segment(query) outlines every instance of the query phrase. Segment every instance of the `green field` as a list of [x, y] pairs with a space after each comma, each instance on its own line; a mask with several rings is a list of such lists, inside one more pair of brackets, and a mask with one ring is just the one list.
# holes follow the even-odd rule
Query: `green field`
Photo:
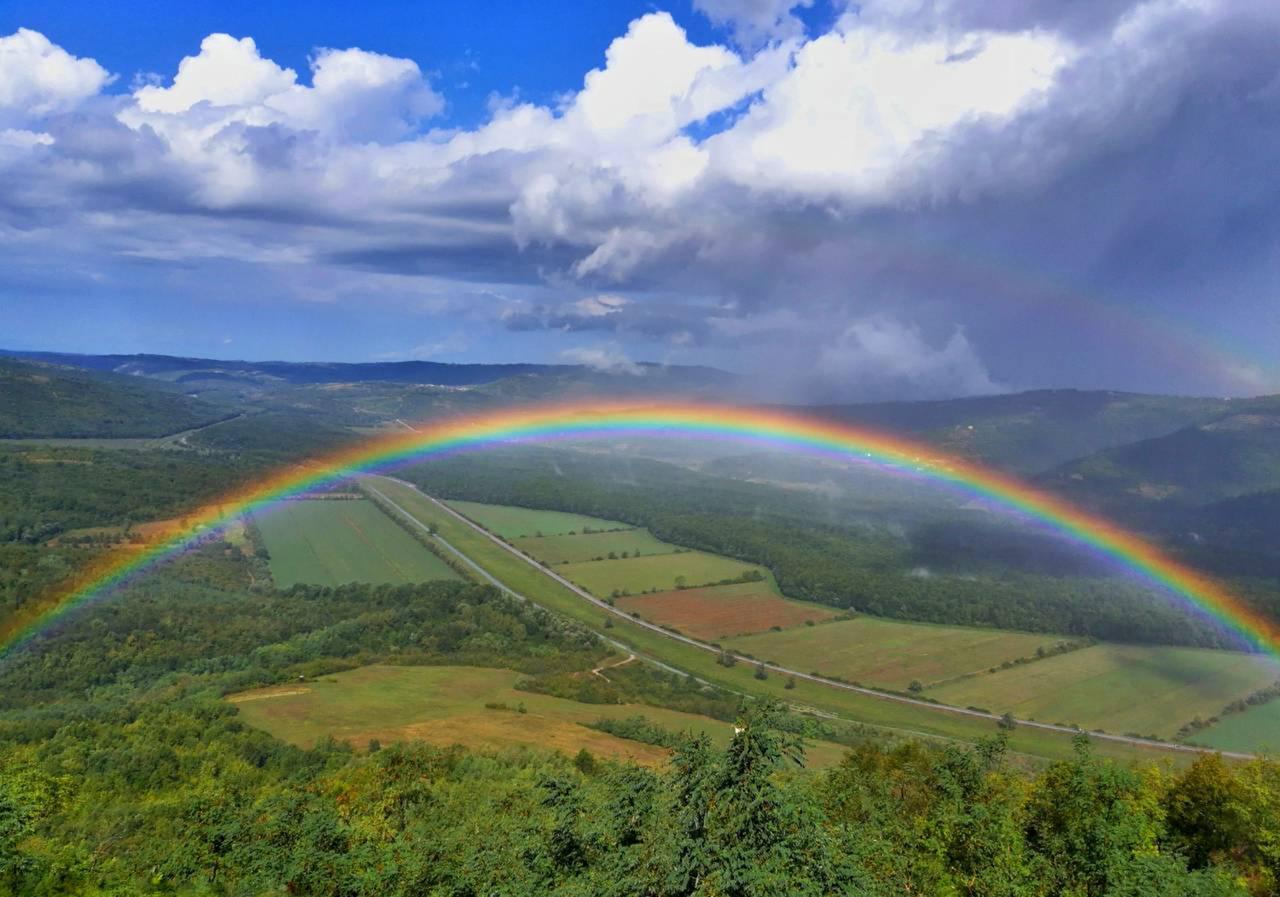
[[928, 695], [953, 705], [982, 707], [998, 712], [1010, 711], [1017, 717], [1053, 723], [1059, 722], [1119, 733], [1154, 734], [1169, 738], [1194, 717], [1213, 717], [1227, 704], [1274, 682], [1278, 673], [1275, 662], [1259, 655], [1203, 649], [1156, 646], [1100, 645], [929, 690]]
[[[996, 733], [994, 722], [889, 701], [801, 680], [788, 690], [785, 678], [771, 675], [765, 681], [754, 678], [752, 665], [740, 663], [730, 669], [719, 664], [714, 655], [630, 623], [626, 618], [615, 618], [608, 634], [635, 649], [720, 686], [754, 695], [765, 695], [864, 723], [886, 734], [971, 741]], [[545, 572], [523, 561], [443, 510], [415, 488], [381, 477], [377, 487], [420, 521], [435, 526], [444, 538], [511, 588], [547, 607], [597, 630], [601, 627], [601, 612], [547, 576]], [[1019, 726], [1010, 736], [1010, 748], [1016, 753], [1037, 758], [1062, 759], [1073, 755], [1071, 735]], [[1180, 766], [1190, 762], [1190, 755], [1154, 747], [1100, 740], [1094, 747], [1098, 755], [1126, 760], [1162, 758]]]
[[539, 533], [548, 536], [581, 533], [586, 529], [599, 530], [632, 529], [629, 524], [574, 514], [552, 511], [533, 510], [524, 508], [464, 501], [448, 501], [448, 505], [492, 532], [506, 539], [513, 540], [526, 537], [534, 537]]
[[[600, 732], [585, 726], [601, 718], [620, 719], [641, 715], [670, 730], [704, 732], [721, 748], [732, 736], [732, 725], [701, 716], [638, 704], [587, 704], [550, 696], [519, 691], [512, 687], [523, 675], [510, 670], [458, 666], [402, 667], [376, 665], [331, 675], [317, 681], [258, 689], [228, 697], [248, 723], [296, 745], [309, 747], [328, 735], [363, 748], [372, 737], [384, 743], [417, 738], [440, 745], [459, 744], [474, 748], [499, 749], [512, 747], [549, 748], [572, 754], [583, 747], [595, 754], [654, 763], [666, 759], [667, 750]], [[838, 745], [819, 742], [810, 746], [809, 755], [812, 765], [832, 765], [845, 751]], [[485, 704], [505, 704], [508, 709], [493, 709]], [[522, 703], [527, 712], [517, 712]]]
[[1038, 646], [1051, 647], [1059, 638], [1049, 635], [895, 621], [865, 616], [850, 620], [731, 639], [723, 643], [737, 651], [806, 672], [812, 671], [870, 685], [905, 690], [914, 680], [926, 685], [985, 670], [1004, 661], [1034, 655]]
[[283, 588], [300, 583], [332, 586], [352, 582], [400, 584], [433, 580], [460, 578], [450, 567], [414, 539], [371, 502], [366, 500], [311, 500], [288, 502], [254, 518], [270, 555], [269, 566], [276, 585]]
[[660, 555], [646, 555], [636, 558], [568, 564], [557, 567], [556, 572], [595, 595], [602, 597], [610, 596], [614, 590], [626, 591], [635, 594], [653, 589], [664, 591], [678, 587], [677, 577], [683, 577], [683, 583], [689, 587], [696, 587], [738, 577], [747, 571], [756, 570], [768, 575], [764, 568], [744, 562], [696, 551], [683, 551], [679, 553]]
[[1274, 756], [1280, 756], [1280, 700], [1273, 700], [1268, 703], [1253, 707], [1241, 712], [1227, 715], [1211, 727], [1195, 734], [1188, 741], [1195, 744], [1231, 751], [1264, 753]]
[[633, 529], [617, 532], [595, 532], [586, 534], [533, 537], [514, 540], [514, 544], [529, 555], [551, 564], [582, 562], [608, 557], [609, 552], [648, 555], [668, 554], [676, 551], [676, 546], [661, 541], [644, 529]]

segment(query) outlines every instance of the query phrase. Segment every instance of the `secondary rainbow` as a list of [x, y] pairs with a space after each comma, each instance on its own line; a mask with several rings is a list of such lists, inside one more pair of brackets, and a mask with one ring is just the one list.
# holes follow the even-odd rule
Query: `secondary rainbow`
[[144, 549], [113, 550], [79, 573], [71, 587], [0, 626], [0, 657], [45, 632], [74, 610], [111, 594], [115, 588], [216, 533], [245, 512], [259, 511], [342, 478], [385, 470], [448, 453], [513, 442], [542, 442], [598, 436], [664, 435], [750, 442], [810, 454], [867, 463], [953, 487], [994, 507], [1043, 525], [1118, 563], [1165, 590], [1190, 611], [1219, 621], [1256, 649], [1280, 656], [1280, 625], [1252, 610], [1216, 581], [1180, 563], [1137, 535], [1017, 480], [930, 447], [878, 431], [795, 413], [719, 404], [657, 401], [617, 403], [584, 402], [523, 407], [437, 420], [285, 469], [248, 487], [229, 494], [186, 516], [186, 526]]

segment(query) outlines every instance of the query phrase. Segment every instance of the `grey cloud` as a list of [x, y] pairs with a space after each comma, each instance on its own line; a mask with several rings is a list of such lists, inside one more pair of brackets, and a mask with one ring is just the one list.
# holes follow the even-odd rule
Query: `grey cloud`
[[[373, 146], [344, 139], [341, 126], [322, 130], [285, 119], [251, 125], [230, 110], [208, 107], [128, 125], [119, 119], [130, 98], [92, 97], [31, 124], [53, 142], [23, 150], [0, 149], [0, 228], [22, 233], [52, 256], [62, 243], [103, 264], [179, 265], [206, 257], [364, 275], [451, 281], [462, 294], [478, 283], [518, 286], [526, 298], [489, 322], [510, 332], [559, 331], [608, 334], [634, 356], [672, 344], [724, 353], [740, 347], [745, 367], [769, 344], [772, 366], [797, 373], [787, 381], [826, 398], [1069, 383], [1137, 388], [1230, 391], [1250, 388], [1206, 358], [1192, 364], [1119, 333], [1113, 321], [1216, 314], [1270, 321], [1261, 311], [1280, 269], [1280, 172], [1280, 7], [1259, 1], [1190, 7], [1105, 1], [868, 3], [847, 28], [874, 28], [891, 21], [906, 34], [1037, 28], [1061, 34], [1075, 55], [1041, 94], [1009, 116], [975, 116], [921, 138], [904, 168], [873, 195], [814, 184], [797, 175], [791, 183], [744, 180], [710, 149], [764, 102], [788, 70], [782, 65], [766, 85], [729, 51], [690, 55], [693, 84], [703, 55], [725, 83], [724, 106], [736, 110], [716, 136], [694, 140], [687, 125], [663, 123], [661, 103], [643, 121], [658, 136], [592, 129], [568, 112], [510, 105], [475, 132], [414, 134]], [[792, 4], [702, 4], [722, 21], [782, 21]], [[586, 314], [564, 299], [592, 288], [622, 293], [631, 301], [608, 314]], [[215, 133], [192, 156], [165, 129], [209, 124]], [[360, 130], [388, 138], [377, 122], [360, 121]], [[653, 22], [666, 53], [676, 38]], [[1122, 41], [1112, 30], [1128, 15]]]

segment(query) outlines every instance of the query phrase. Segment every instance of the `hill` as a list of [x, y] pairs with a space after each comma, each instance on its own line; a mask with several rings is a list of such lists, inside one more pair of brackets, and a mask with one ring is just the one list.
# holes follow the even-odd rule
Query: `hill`
[[816, 406], [812, 411], [842, 422], [886, 429], [936, 444], [943, 449], [1023, 475], [1045, 472], [1070, 460], [1137, 441], [1167, 435], [1186, 427], [1216, 419], [1247, 400], [1151, 395], [1109, 391], [1084, 391], [1068, 389], [1032, 391], [1001, 395], [928, 401]]
[[1105, 450], [1063, 465], [1041, 476], [1041, 482], [1063, 495], [1091, 506], [1138, 519], [1149, 519], [1157, 509], [1200, 506], [1280, 488], [1280, 397], [1268, 397], [1236, 403], [1231, 412], [1194, 426], [1185, 427], [1170, 434]]
[[0, 438], [63, 437], [161, 437], [234, 416], [227, 409], [194, 399], [165, 385], [109, 373], [82, 370], [45, 363], [0, 359]]
[[126, 355], [114, 354], [96, 355], [44, 352], [23, 352], [0, 350], [0, 355], [97, 371], [160, 379], [182, 384], [228, 382], [235, 383], [302, 385], [375, 382], [448, 386], [477, 386], [515, 378], [512, 386], [498, 393], [508, 397], [545, 397], [566, 385], [586, 383], [653, 388], [655, 382], [661, 386], [681, 386], [686, 379], [692, 382], [721, 382], [733, 380], [732, 375], [710, 368], [641, 363], [619, 373], [603, 372], [581, 365], [561, 365], [530, 363], [464, 364], [418, 361], [355, 363], [223, 360], [146, 354]]

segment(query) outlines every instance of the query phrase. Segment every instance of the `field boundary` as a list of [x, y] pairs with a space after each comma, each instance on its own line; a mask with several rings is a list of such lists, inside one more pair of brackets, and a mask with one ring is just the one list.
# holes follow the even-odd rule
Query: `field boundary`
[[[385, 478], [413, 490], [438, 508], [598, 609], [667, 638], [715, 655], [723, 653], [720, 648], [630, 615], [587, 592], [436, 498], [424, 492], [411, 482], [392, 477]], [[878, 699], [945, 714], [999, 722], [1004, 718], [994, 713], [953, 706], [848, 683], [788, 668], [765, 661], [751, 661], [763, 669], [785, 676]], [[1084, 734], [1094, 739], [1184, 754], [1219, 754], [1224, 757], [1241, 760], [1257, 759], [1253, 753], [1226, 751], [1029, 720], [1013, 718], [1018, 727], [1069, 735]], [[517, 594], [483, 570], [487, 580], [513, 595]], [[396, 505], [399, 510], [425, 530], [430, 530], [410, 513]], [[611, 639], [606, 639], [627, 651], [632, 649]], [[468, 562], [479, 571], [481, 567], [469, 558]], [[673, 667], [658, 663], [669, 671]]]

